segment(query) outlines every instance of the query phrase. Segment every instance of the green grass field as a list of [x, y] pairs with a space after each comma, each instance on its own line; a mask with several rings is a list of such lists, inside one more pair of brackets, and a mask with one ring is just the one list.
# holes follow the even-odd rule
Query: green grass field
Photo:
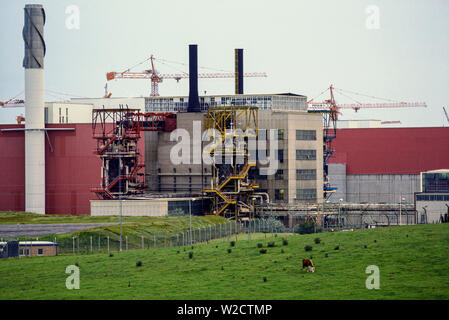
[[[289, 242], [285, 247], [282, 243], [283, 234], [273, 238], [269, 235], [257, 234], [258, 239], [247, 241], [247, 235], [240, 235], [234, 247], [230, 247], [230, 240], [221, 239], [190, 247], [167, 248], [114, 252], [112, 258], [108, 254], [74, 255], [12, 259], [0, 259], [0, 299], [449, 299], [449, 224], [440, 224], [368, 229], [356, 231], [284, 236]], [[68, 290], [65, 286], [66, 277], [65, 268], [76, 263], [80, 266], [80, 290]], [[364, 271], [368, 265], [377, 265], [380, 269], [380, 290], [366, 290], [365, 282], [368, 275]], [[316, 267], [316, 273], [309, 273], [301, 270], [301, 259], [311, 256]], [[257, 243], [262, 243], [268, 253], [260, 255]], [[305, 252], [304, 245], [312, 245], [312, 251]], [[277, 245], [273, 248], [267, 248], [267, 244], [272, 241]], [[321, 243], [314, 244], [315, 237], [321, 238]], [[137, 261], [143, 262], [141, 267], [136, 266]], [[193, 252], [193, 259], [189, 259], [189, 252]]]

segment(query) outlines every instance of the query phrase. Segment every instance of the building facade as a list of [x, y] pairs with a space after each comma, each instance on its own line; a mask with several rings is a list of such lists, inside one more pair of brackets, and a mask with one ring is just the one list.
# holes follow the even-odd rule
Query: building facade
[[338, 129], [333, 146], [335, 153], [329, 160], [329, 177], [331, 184], [337, 186], [338, 190], [329, 200], [336, 203], [341, 199], [347, 202], [364, 203], [397, 203], [402, 199], [408, 203], [414, 203], [414, 192], [420, 192], [421, 185], [420, 180], [420, 173], [424, 171], [449, 168], [449, 127], [431, 127], [427, 128], [373, 128], [351, 129]]

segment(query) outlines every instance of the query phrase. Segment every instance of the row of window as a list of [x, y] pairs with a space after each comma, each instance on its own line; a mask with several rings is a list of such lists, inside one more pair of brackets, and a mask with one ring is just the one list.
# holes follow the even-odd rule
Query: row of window
[[[296, 140], [307, 140], [311, 141], [312, 140], [316, 140], [316, 130], [296, 130]], [[260, 140], [267, 140], [267, 129], [259, 129], [259, 133], [258, 135]], [[283, 129], [277, 129], [277, 140], [284, 140], [285, 136], [285, 130]]]
[[[206, 110], [209, 106], [213, 107], [218, 106], [254, 106], [260, 109], [272, 109], [295, 110], [307, 111], [307, 102], [306, 97], [300, 96], [296, 97], [264, 96], [243, 96], [235, 97], [231, 96], [223, 97], [219, 96], [211, 97], [200, 97], [200, 104], [202, 111]], [[180, 98], [157, 98], [151, 97], [145, 99], [145, 107], [147, 112], [154, 111], [182, 111], [186, 109], [188, 104], [188, 98], [178, 97]]]
[[419, 201], [449, 201], [449, 195], [425, 195], [421, 194], [416, 196], [416, 200]]
[[[296, 192], [296, 200], [316, 200], [317, 196], [316, 189], [297, 189]], [[275, 189], [275, 200], [284, 200], [285, 190], [286, 189]]]
[[[316, 180], [316, 169], [297, 169], [296, 172], [296, 180]], [[275, 174], [275, 180], [284, 180], [284, 170], [282, 169], [278, 169]], [[267, 175], [261, 175], [259, 170], [256, 179], [259, 180], [267, 180]]]

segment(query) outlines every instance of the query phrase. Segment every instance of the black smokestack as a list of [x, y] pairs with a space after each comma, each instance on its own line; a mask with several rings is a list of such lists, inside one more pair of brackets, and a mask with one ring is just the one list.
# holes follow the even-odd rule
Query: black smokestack
[[243, 49], [235, 49], [235, 94], [243, 94]]
[[187, 112], [201, 112], [198, 93], [198, 64], [197, 49], [197, 45], [189, 45], [189, 98]]

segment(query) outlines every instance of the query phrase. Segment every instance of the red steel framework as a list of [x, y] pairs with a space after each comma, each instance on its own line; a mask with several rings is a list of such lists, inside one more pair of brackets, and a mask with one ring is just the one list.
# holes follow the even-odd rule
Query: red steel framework
[[170, 132], [176, 129], [176, 115], [172, 113], [141, 113], [139, 109], [132, 109], [121, 106], [117, 109], [94, 109], [92, 112], [92, 124], [93, 138], [97, 141], [95, 153], [102, 159], [101, 186], [90, 190], [102, 199], [114, 199], [118, 196], [143, 193], [145, 186], [145, 175], [142, 171], [145, 165], [139, 162], [140, 154], [137, 145], [143, 131], [161, 131]]

